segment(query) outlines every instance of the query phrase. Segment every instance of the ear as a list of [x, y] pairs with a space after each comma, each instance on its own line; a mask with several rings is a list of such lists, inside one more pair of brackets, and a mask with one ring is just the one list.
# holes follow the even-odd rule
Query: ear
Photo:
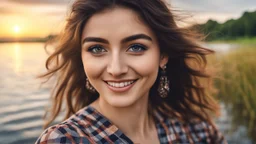
[[160, 59], [160, 64], [159, 64], [162, 69], [168, 62], [169, 56], [166, 54], [161, 54]]

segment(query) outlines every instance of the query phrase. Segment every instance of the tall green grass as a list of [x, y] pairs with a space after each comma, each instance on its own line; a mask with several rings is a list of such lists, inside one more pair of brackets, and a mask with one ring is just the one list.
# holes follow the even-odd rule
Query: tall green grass
[[221, 67], [220, 78], [216, 80], [215, 85], [219, 91], [218, 96], [225, 104], [231, 106], [232, 118], [233, 124], [234, 126], [243, 125], [248, 128], [248, 134], [256, 143], [256, 136], [255, 138], [256, 128], [256, 47], [243, 47], [232, 51], [225, 55], [223, 55], [217, 59]]
[[238, 37], [240, 38], [226, 39], [218, 40], [210, 41], [210, 43], [229, 43], [233, 44], [248, 45], [255, 46], [256, 44], [256, 37]]

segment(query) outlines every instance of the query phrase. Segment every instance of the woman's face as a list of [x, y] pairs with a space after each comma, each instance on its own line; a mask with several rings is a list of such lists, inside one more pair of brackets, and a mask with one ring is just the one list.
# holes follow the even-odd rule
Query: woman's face
[[82, 34], [82, 51], [81, 53], [84, 70], [92, 86], [97, 90], [100, 95], [100, 100], [112, 106], [119, 107], [125, 107], [133, 105], [144, 97], [148, 97], [149, 91], [156, 80], [158, 72], [158, 68], [161, 67], [167, 63], [167, 57], [160, 57], [160, 51], [157, 40], [151, 29], [140, 20], [139, 19], [137, 13], [129, 9], [119, 7], [93, 15], [88, 21], [84, 27]]

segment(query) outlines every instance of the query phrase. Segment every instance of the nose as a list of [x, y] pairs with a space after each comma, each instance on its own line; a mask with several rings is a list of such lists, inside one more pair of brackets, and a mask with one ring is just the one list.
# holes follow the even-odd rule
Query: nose
[[120, 55], [120, 53], [113, 53], [108, 63], [107, 70], [108, 73], [114, 77], [116, 77], [126, 74], [128, 71], [128, 67], [125, 61], [125, 58]]

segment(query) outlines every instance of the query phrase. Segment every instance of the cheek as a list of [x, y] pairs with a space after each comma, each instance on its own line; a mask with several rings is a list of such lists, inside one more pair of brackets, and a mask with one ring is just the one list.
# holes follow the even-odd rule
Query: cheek
[[103, 59], [98, 57], [94, 57], [90, 54], [86, 53], [82, 53], [82, 60], [84, 68], [84, 70], [86, 74], [86, 76], [90, 79], [94, 79], [99, 77], [104, 69], [105, 63], [104, 65], [104, 61]]
[[144, 95], [148, 93], [150, 89], [156, 81], [159, 67], [159, 57], [157, 52], [155, 51], [153, 52], [151, 52], [137, 58], [133, 58], [132, 63], [133, 61], [133, 65], [131, 66], [136, 73], [140, 76], [141, 80], [136, 90], [141, 94]]
[[131, 63], [134, 65], [132, 66], [136, 72], [142, 76], [148, 76], [157, 75], [158, 70], [159, 66], [159, 59], [158, 52], [156, 51], [153, 51], [149, 52], [142, 56], [138, 56], [136, 59], [136, 57], [131, 60]]

